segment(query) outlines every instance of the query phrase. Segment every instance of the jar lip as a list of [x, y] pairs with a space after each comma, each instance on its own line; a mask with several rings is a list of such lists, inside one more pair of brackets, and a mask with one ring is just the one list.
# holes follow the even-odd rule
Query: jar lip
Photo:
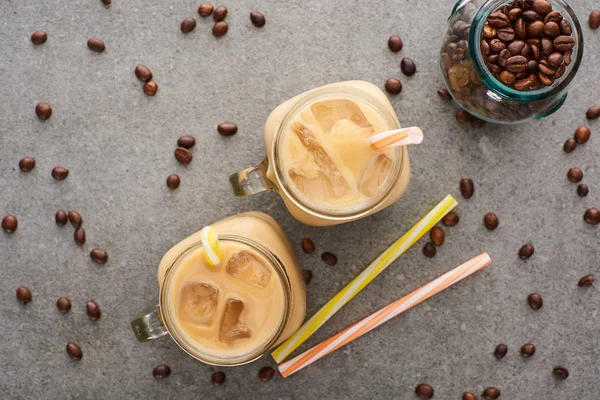
[[197, 241], [191, 244], [179, 254], [165, 272], [165, 278], [160, 291], [159, 306], [159, 312], [166, 329], [178, 346], [190, 356], [206, 364], [218, 366], [237, 366], [253, 362], [259, 358], [277, 342], [289, 321], [291, 314], [292, 297], [291, 282], [286, 270], [281, 261], [272, 251], [263, 245], [248, 238], [231, 234], [219, 235], [219, 241], [225, 243], [241, 243], [253, 249], [269, 262], [275, 271], [282, 285], [284, 296], [284, 311], [278, 327], [269, 340], [264, 343], [255, 351], [232, 357], [220, 357], [205, 353], [199, 348], [188, 341], [179, 332], [168, 313], [166, 313], [168, 298], [168, 290], [173, 274], [179, 263], [187, 255], [203, 246], [201, 241]]
[[484, 84], [492, 91], [505, 99], [518, 102], [531, 102], [548, 98], [561, 93], [570, 83], [578, 72], [583, 57], [584, 41], [580, 23], [574, 12], [566, 2], [562, 0], [548, 0], [554, 6], [558, 6], [559, 10], [563, 13], [563, 19], [568, 16], [568, 20], [572, 27], [576, 45], [573, 49], [572, 57], [572, 61], [559, 81], [551, 86], [545, 86], [539, 89], [528, 91], [519, 91], [510, 87], [505, 85], [490, 72], [486, 66], [483, 60], [480, 49], [482, 30], [488, 16], [503, 5], [511, 3], [509, 0], [489, 0], [478, 9], [474, 17], [469, 36], [469, 52], [475, 68]]

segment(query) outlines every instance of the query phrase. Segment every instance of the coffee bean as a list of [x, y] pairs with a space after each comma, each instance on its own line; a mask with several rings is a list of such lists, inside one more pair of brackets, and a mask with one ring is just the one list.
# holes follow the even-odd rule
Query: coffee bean
[[456, 113], [456, 118], [457, 122], [462, 123], [470, 122], [472, 120], [473, 116], [463, 109], [459, 109]]
[[508, 12], [507, 16], [509, 17], [509, 20], [514, 21], [522, 16], [523, 12], [524, 11], [520, 8], [514, 7], [516, 8], [511, 8]]
[[561, 380], [566, 380], [569, 376], [569, 372], [566, 368], [562, 367], [558, 366], [560, 367], [555, 367], [553, 370], [553, 376], [558, 379]]
[[564, 35], [570, 36], [572, 33], [572, 29], [571, 24], [566, 20], [564, 19], [559, 22], [559, 26], [561, 30], [561, 33]]
[[427, 242], [423, 248], [423, 253], [426, 257], [431, 258], [435, 257], [437, 251], [433, 243], [429, 242]]
[[503, 70], [500, 74], [500, 79], [505, 85], [509, 85], [509, 86], [515, 83], [516, 81], [516, 75], [511, 72], [507, 70]]
[[528, 243], [527, 243], [520, 248], [519, 253], [519, 257], [522, 259], [529, 259], [534, 253], [534, 248], [532, 244]]
[[497, 33], [497, 37], [501, 40], [505, 42], [509, 42], [515, 39], [515, 32], [513, 28], [509, 27], [504, 27], [506, 28], [502, 28], [498, 29]]
[[395, 95], [399, 94], [402, 90], [403, 86], [400, 80], [399, 80], [395, 78], [389, 78], [385, 83], [385, 90], [389, 93]]
[[589, 189], [587, 185], [585, 184], [579, 184], [577, 188], [577, 193], [579, 196], [580, 197], [584, 197], [588, 195], [589, 191]]
[[543, 305], [543, 300], [541, 296], [537, 293], [533, 293], [528, 296], [527, 300], [530, 307], [534, 310], [539, 310]]
[[218, 6], [214, 11], [213, 15], [214, 21], [222, 21], [226, 18], [228, 11], [228, 9], [224, 6]]
[[178, 188], [180, 185], [180, 178], [178, 175], [174, 174], [167, 176], [167, 181], [166, 181], [168, 188], [173, 190]]
[[527, 44], [522, 40], [515, 40], [508, 45], [508, 48], [509, 52], [513, 55], [520, 55]]
[[[482, 40], [480, 44], [480, 48], [482, 55], [487, 56], [489, 56], [491, 53], [491, 49], [489, 44], [486, 40]], [[489, 62], [489, 59], [488, 60]]]
[[270, 380], [274, 377], [275, 373], [274, 369], [270, 367], [263, 367], [259, 372], [258, 376], [261, 381], [265, 382]]
[[30, 157], [25, 157], [19, 161], [19, 167], [21, 171], [25, 172], [29, 172], [34, 169], [35, 165], [35, 159], [34, 159]]
[[545, 55], [549, 55], [554, 52], [554, 48], [553, 41], [545, 37], [541, 39], [541, 46], [542, 50]]
[[13, 233], [17, 230], [18, 226], [18, 221], [16, 217], [12, 215], [8, 215], [3, 218], [2, 223], [2, 229], [7, 233]]
[[31, 36], [31, 39], [32, 43], [36, 45], [40, 45], [46, 42], [47, 40], [47, 34], [45, 31], [37, 30], [39, 31], [35, 31]]
[[[408, 58], [403, 58], [401, 61], [400, 66], [403, 73], [407, 76], [413, 76], [416, 72], [417, 70], [416, 65], [412, 59]], [[463, 54], [465, 50], [460, 48], [456, 50], [463, 50]]]
[[218, 21], [213, 27], [212, 32], [215, 37], [220, 37], [226, 34], [228, 30], [228, 23], [225, 21]]
[[189, 33], [193, 31], [196, 27], [196, 21], [195, 19], [190, 17], [185, 19], [181, 22], [180, 28], [183, 33]]
[[554, 75], [556, 71], [555, 67], [551, 66], [545, 59], [538, 64], [538, 68], [541, 74], [547, 75], [549, 77], [554, 76]]
[[69, 210], [68, 213], [68, 218], [72, 225], [77, 228], [78, 227], [83, 223], [83, 220], [81, 216], [77, 211], [73, 210]]
[[465, 178], [460, 181], [460, 189], [462, 194], [465, 199], [468, 199], [472, 197], [474, 193], [475, 187], [474, 189], [474, 184], [472, 180], [468, 178]]
[[155, 96], [158, 90], [158, 86], [156, 82], [154, 81], [149, 81], [145, 83], [144, 82], [143, 89], [144, 93], [149, 96]]
[[90, 256], [93, 261], [99, 264], [104, 264], [106, 263], [108, 259], [108, 255], [106, 251], [102, 249], [98, 248], [95, 248], [90, 251]]
[[573, 138], [568, 138], [563, 147], [563, 149], [566, 153], [570, 153], [576, 149], [577, 143], [575, 139]]
[[578, 144], [582, 144], [586, 143], [589, 139], [591, 135], [591, 131], [589, 127], [585, 126], [581, 126], [577, 128], [577, 129], [574, 136], [576, 141]]
[[563, 63], [558, 69], [555, 75], [555, 79], [558, 79], [563, 76], [566, 71], [566, 65]]
[[92, 300], [91, 300], [86, 303], [86, 311], [89, 318], [93, 321], [97, 321], [101, 316], [101, 312], [100, 308], [97, 304], [97, 303]]
[[578, 286], [583, 287], [588, 287], [592, 285], [594, 283], [595, 279], [593, 275], [589, 274], [590, 275], [586, 275], [581, 278], [578, 283]]
[[398, 52], [402, 50], [403, 46], [403, 42], [399, 36], [395, 35], [391, 35], [388, 40], [388, 45], [389, 49], [393, 52]]
[[498, 399], [501, 395], [501, 394], [500, 390], [494, 387], [488, 387], [483, 391], [482, 396], [485, 400], [494, 400]]
[[527, 65], [528, 61], [525, 57], [521, 56], [513, 56], [508, 59], [506, 63], [506, 67], [509, 71], [514, 73], [523, 72], [527, 70]]
[[496, 37], [497, 33], [497, 29], [486, 23], [483, 28], [483, 32], [482, 32], [485, 39], [490, 40]]
[[236, 124], [231, 122], [223, 122], [218, 125], [217, 129], [220, 134], [224, 136], [231, 136], [235, 134], [237, 132], [238, 128]]
[[536, 21], [540, 19], [540, 15], [539, 14], [532, 10], [528, 10], [524, 12], [523, 11], [523, 16], [526, 21], [531, 22]]
[[453, 211], [450, 211], [449, 213], [445, 215], [442, 219], [443, 224], [447, 226], [453, 226], [457, 225], [459, 221], [459, 217], [457, 213]]
[[88, 40], [87, 45], [90, 50], [95, 52], [102, 53], [105, 49], [105, 45], [103, 41], [99, 39], [95, 38], [92, 38]]
[[515, 22], [513, 26], [514, 32], [515, 30], [515, 35], [518, 39], [523, 40], [527, 39], [526, 24], [523, 18], [518, 18]]
[[524, 79], [522, 79], [515, 82], [514, 85], [513, 85], [516, 90], [521, 90], [519, 91], [526, 90], [531, 86], [532, 80], [528, 78]]
[[165, 364], [163, 364], [157, 366], [153, 368], [153, 377], [157, 379], [162, 379], [166, 378], [171, 374], [171, 370], [169, 366]]
[[600, 117], [600, 106], [593, 106], [589, 108], [586, 113], [586, 118], [589, 119], [596, 119]]
[[527, 65], [527, 72], [531, 74], [534, 74], [538, 72], [538, 63], [534, 60], [530, 60]]
[[52, 177], [56, 180], [63, 180], [67, 178], [69, 174], [69, 170], [67, 168], [61, 167], [54, 167], [51, 173]]
[[66, 351], [70, 358], [74, 360], [81, 360], [83, 355], [81, 348], [79, 345], [69, 342], [66, 347]]
[[17, 300], [22, 304], [24, 305], [28, 303], [32, 300], [32, 294], [29, 288], [25, 287], [26, 286], [22, 286], [18, 288], [17, 287], [16, 294]]
[[591, 29], [595, 30], [599, 28], [600, 26], [600, 10], [594, 10], [590, 12], [589, 21], [589, 25]]
[[524, 358], [528, 358], [534, 355], [534, 354], [536, 350], [534, 345], [529, 343], [524, 345], [521, 348], [521, 354]]
[[494, 39], [490, 41], [490, 47], [492, 51], [496, 53], [500, 53], [502, 50], [506, 49], [506, 44], [499, 39]]
[[36, 105], [35, 111], [37, 115], [40, 120], [47, 120], [51, 117], [52, 113], [52, 109], [50, 105], [50, 104], [43, 102]]
[[[495, 64], [499, 63], [499, 55], [497, 54], [495, 54], [488, 57], [488, 62], [491, 63]], [[503, 50], [501, 51], [503, 52], [507, 49]]]
[[55, 216], [55, 220], [56, 224], [60, 226], [64, 226], [67, 223], [68, 217], [66, 212], [62, 210], [60, 210], [56, 212]]
[[488, 17], [488, 23], [493, 27], [498, 28], [502, 28], [510, 25], [510, 21], [508, 17], [508, 16], [499, 11], [498, 11], [491, 13]]
[[445, 234], [443, 229], [437, 226], [434, 226], [430, 232], [430, 238], [433, 243], [437, 246], [441, 246], [444, 243], [445, 239]]
[[581, 169], [577, 168], [570, 168], [568, 172], [567, 176], [570, 181], [576, 183], [580, 182], [583, 178], [583, 172]]
[[211, 381], [214, 386], [220, 386], [224, 384], [226, 379], [226, 377], [225, 373], [221, 371], [218, 371], [214, 373], [211, 378]]
[[545, 15], [551, 12], [552, 10], [552, 5], [546, 0], [534, 0], [532, 7], [533, 10], [537, 13], [541, 15]]
[[111, 4], [111, 0], [102, 0], [102, 2], [103, 4], [108, 6], [109, 5]]
[[302, 271], [306, 286], [307, 285], [312, 281], [313, 276], [313, 272], [310, 270], [303, 269]]
[[417, 396], [421, 399], [431, 399], [434, 395], [434, 389], [430, 385], [422, 383], [423, 384], [419, 384], [415, 389], [415, 392]]
[[214, 9], [213, 5], [209, 3], [204, 3], [200, 5], [198, 9], [198, 14], [203, 17], [207, 17], [211, 15]]
[[554, 82], [554, 78], [549, 77], [549, 76], [544, 74], [541, 72], [539, 72], [537, 76], [537, 78], [542, 85], [547, 86], [551, 86]]
[[574, 40], [571, 36], [561, 35], [554, 39], [554, 40], [553, 44], [555, 49], [564, 52], [572, 50], [575, 44]]
[[536, 61], [540, 61], [542, 57], [542, 53], [539, 46], [535, 44], [530, 44], [530, 46], [531, 58]]
[[555, 38], [559, 36], [561, 33], [560, 27], [559, 27], [558, 23], [551, 21], [545, 24], [543, 28], [543, 33], [547, 36], [551, 38]]
[[484, 219], [484, 223], [485, 227], [489, 230], [494, 230], [498, 227], [499, 223], [499, 219], [496, 215], [492, 213], [489, 213], [485, 215]]
[[151, 71], [147, 66], [140, 64], [138, 64], [135, 69], [135, 74], [138, 79], [143, 82], [147, 82], [151, 80], [153, 76], [153, 75]]
[[330, 252], [324, 252], [321, 257], [324, 262], [329, 265], [332, 266], [336, 265], [338, 261], [337, 257], [332, 253]]
[[505, 49], [501, 51], [498, 58], [498, 62], [501, 67], [505, 68], [509, 59], [511, 58], [511, 54], [509, 50], [507, 49]]
[[175, 150], [174, 155], [177, 161], [186, 166], [190, 164], [192, 161], [193, 157], [191, 152], [187, 149], [182, 147], [179, 147]]
[[61, 297], [57, 300], [56, 304], [57, 308], [60, 313], [68, 313], [71, 308], [71, 301], [66, 297]]
[[544, 25], [545, 24], [541, 21], [535, 21], [528, 24], [527, 23], [526, 31], [528, 36], [533, 38], [542, 36]]
[[85, 244], [86, 238], [86, 234], [84, 229], [80, 227], [81, 228], [77, 228], [74, 233], [74, 239], [75, 243], [81, 246], [81, 245]]
[[477, 396], [470, 392], [465, 392], [462, 397], [462, 400], [478, 400], [477, 397]]
[[261, 13], [257, 11], [252, 11], [250, 14], [250, 19], [252, 24], [257, 27], [262, 27], [265, 25], [266, 21], [265, 16]]
[[555, 67], [559, 67], [562, 64], [563, 60], [563, 55], [558, 52], [554, 52], [549, 55], [547, 60], [550, 65]]
[[599, 210], [594, 208], [590, 208], [585, 211], [584, 216], [584, 221], [589, 224], [594, 225], [596, 225], [600, 223], [600, 212]]
[[[521, 55], [529, 59], [530, 57], [531, 49], [530, 45], [526, 43], [523, 48], [520, 55]], [[528, 69], [529, 67], [529, 62], [533, 61], [534, 62], [536, 61], [534, 60], [530, 60], [528, 63]]]
[[447, 89], [443, 88], [439, 88], [437, 91], [438, 96], [442, 99], [447, 101], [452, 100], [452, 97], [450, 93]]
[[475, 117], [474, 116], [470, 122], [472, 128], [477, 129], [481, 128], [485, 125], [485, 121], [481, 119]]
[[195, 138], [191, 136], [182, 136], [178, 139], [177, 143], [178, 147], [182, 147], [188, 149], [192, 148], [195, 144]]
[[506, 356], [508, 349], [507, 345], [505, 344], [500, 344], [496, 346], [494, 353], [495, 358], [500, 359], [504, 358]]
[[313, 242], [310, 238], [304, 238], [302, 241], [301, 246], [304, 252], [308, 254], [313, 253], [315, 250], [315, 246]]

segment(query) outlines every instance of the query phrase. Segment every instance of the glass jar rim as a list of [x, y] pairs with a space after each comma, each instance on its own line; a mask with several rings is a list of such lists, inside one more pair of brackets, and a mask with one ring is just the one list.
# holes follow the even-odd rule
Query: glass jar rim
[[284, 295], [284, 304], [282, 317], [277, 328], [268, 340], [262, 344], [254, 351], [232, 357], [219, 357], [206, 353], [185, 338], [180, 332], [169, 313], [168, 294], [170, 283], [176, 269], [180, 266], [183, 259], [192, 252], [203, 247], [202, 242], [198, 241], [191, 244], [179, 254], [165, 272], [165, 277], [159, 295], [159, 314], [166, 330], [180, 348], [194, 358], [206, 364], [218, 366], [237, 366], [253, 362], [259, 358], [277, 342], [288, 323], [291, 316], [292, 296], [291, 282], [286, 270], [280, 259], [269, 249], [263, 245], [249, 238], [231, 234], [219, 235], [219, 241], [223, 243], [240, 243], [249, 247], [267, 260], [278, 276]]

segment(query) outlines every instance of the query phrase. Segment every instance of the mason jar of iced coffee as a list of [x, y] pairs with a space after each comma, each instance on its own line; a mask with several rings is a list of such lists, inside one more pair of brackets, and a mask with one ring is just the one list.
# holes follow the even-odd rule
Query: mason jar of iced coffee
[[328, 226], [352, 221], [374, 213], [390, 205], [400, 198], [406, 190], [410, 179], [410, 167], [406, 146], [376, 149], [371, 146], [371, 137], [379, 133], [399, 129], [400, 124], [392, 106], [383, 92], [372, 84], [362, 81], [349, 81], [324, 86], [301, 94], [283, 103], [272, 112], [266, 121], [264, 136], [267, 156], [261, 164], [232, 175], [230, 179], [235, 194], [241, 197], [267, 190], [274, 190], [279, 193], [288, 209], [295, 218], [306, 224], [316, 226]]

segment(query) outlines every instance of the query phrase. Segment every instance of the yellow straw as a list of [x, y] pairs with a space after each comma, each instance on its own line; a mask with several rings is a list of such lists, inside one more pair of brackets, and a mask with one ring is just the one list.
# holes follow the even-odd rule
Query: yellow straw
[[342, 290], [307, 321], [289, 338], [272, 352], [272, 356], [278, 364], [284, 360], [298, 347], [303, 343], [340, 309], [346, 304], [386, 268], [407, 250], [459, 203], [449, 194], [423, 218], [375, 260], [347, 285]]

